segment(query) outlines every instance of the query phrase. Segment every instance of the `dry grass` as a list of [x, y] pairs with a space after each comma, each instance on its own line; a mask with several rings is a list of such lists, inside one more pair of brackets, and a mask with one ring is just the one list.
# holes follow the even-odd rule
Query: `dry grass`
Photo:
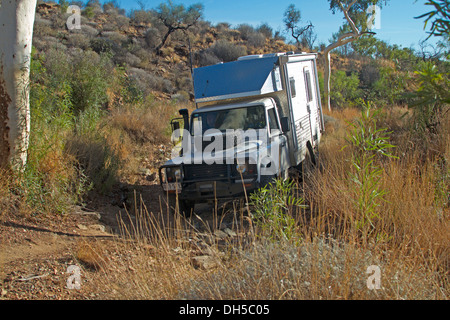
[[168, 143], [170, 138], [168, 124], [172, 118], [176, 116], [177, 109], [175, 106], [162, 103], [155, 103], [150, 106], [132, 106], [121, 108], [117, 108], [112, 111], [109, 119], [109, 123], [112, 127], [116, 127], [127, 132], [133, 142], [140, 144], [152, 144], [159, 145], [164, 143]]
[[378, 255], [387, 266], [382, 276], [404, 274], [404, 281], [395, 281], [398, 290], [386, 298], [439, 299], [448, 298], [449, 246], [450, 229], [448, 199], [448, 184], [449, 180], [448, 155], [449, 137], [444, 127], [440, 136], [434, 136], [434, 153], [423, 154], [431, 147], [424, 149], [422, 144], [417, 146], [410, 144], [417, 134], [406, 129], [409, 118], [398, 118], [403, 110], [396, 109], [383, 120], [387, 127], [397, 129], [390, 135], [397, 146], [395, 153], [399, 158], [383, 160], [383, 169], [380, 181], [381, 189], [387, 192], [381, 205], [378, 209], [379, 215], [374, 221], [375, 229], [368, 238], [362, 237], [361, 231], [354, 223], [357, 218], [352, 195], [353, 191], [348, 175], [351, 170], [349, 150], [341, 150], [344, 142], [328, 144], [327, 136], [321, 154], [323, 170], [320, 174], [312, 176], [306, 187], [307, 198], [312, 205], [312, 214], [307, 231], [310, 236], [314, 234], [331, 234], [334, 238], [358, 247], [367, 249]]
[[2, 169], [0, 169], [0, 219], [3, 219], [6, 215], [7, 213], [11, 211], [14, 203], [14, 195], [12, 194], [10, 189], [11, 185], [11, 179], [9, 174]]
[[108, 259], [105, 253], [105, 248], [101, 243], [92, 241], [83, 240], [79, 240], [76, 246], [76, 251], [74, 255], [77, 261], [82, 264], [86, 268], [96, 270], [100, 270], [105, 268], [108, 263]]
[[[400, 159], [384, 159], [380, 184], [387, 192], [379, 209], [379, 216], [373, 221], [374, 229], [369, 233], [363, 233], [355, 222], [357, 218], [349, 175], [351, 148], [343, 149], [346, 126], [344, 120], [351, 121], [358, 115], [355, 111], [347, 110], [330, 114], [338, 121], [327, 125], [335, 129], [323, 139], [321, 154], [322, 168], [314, 173], [303, 186], [305, 199], [309, 207], [292, 210], [298, 223], [296, 240], [275, 240], [259, 235], [256, 225], [244, 210], [235, 207], [233, 213], [241, 224], [236, 224], [237, 236], [232, 240], [220, 241], [213, 237], [214, 227], [206, 238], [186, 220], [176, 216], [172, 219], [162, 205], [160, 213], [149, 213], [143, 204], [135, 210], [136, 216], [124, 217], [134, 223], [124, 223], [121, 235], [115, 240], [115, 246], [107, 249], [108, 264], [105, 270], [105, 287], [110, 289], [111, 298], [134, 299], [449, 299], [449, 230], [448, 184], [448, 160], [449, 151], [448, 134], [436, 137], [437, 152], [440, 156], [423, 157], [419, 148], [411, 148], [410, 141], [395, 135], [415, 135], [406, 129], [407, 119], [399, 120], [400, 109], [382, 119], [387, 126], [397, 127], [391, 139], [398, 142], [396, 152]], [[381, 289], [369, 291], [367, 267], [377, 265], [381, 272]], [[213, 267], [204, 271], [192, 261], [200, 253], [207, 251]]]
[[145, 205], [141, 202], [139, 207], [134, 208], [136, 215], [127, 214], [120, 219], [121, 229], [120, 236], [116, 238], [113, 244], [109, 244], [107, 257], [109, 262], [108, 266], [105, 270], [105, 283], [101, 285], [111, 292], [111, 298], [128, 299], [175, 299], [178, 292], [190, 278], [200, 274], [192, 265], [190, 257], [190, 249], [189, 234], [193, 228], [182, 219], [179, 215], [173, 220], [164, 214], [155, 215], [147, 211]]
[[119, 175], [130, 183], [134, 183], [136, 173], [144, 166], [149, 166], [156, 169], [159, 166], [161, 150], [165, 150], [166, 146], [170, 145], [170, 121], [174, 118], [179, 117], [178, 110], [181, 106], [169, 103], [157, 102], [151, 102], [140, 105], [126, 106], [113, 109], [107, 118], [104, 133], [103, 133], [108, 143], [118, 156], [122, 164], [119, 170]]

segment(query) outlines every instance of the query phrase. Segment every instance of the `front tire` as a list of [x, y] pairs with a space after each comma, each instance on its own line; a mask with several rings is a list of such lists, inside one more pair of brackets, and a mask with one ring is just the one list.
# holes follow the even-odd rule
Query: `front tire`
[[314, 170], [318, 165], [318, 158], [310, 142], [308, 141], [306, 145], [307, 147], [308, 152], [306, 154], [305, 158], [301, 164], [300, 165], [300, 175], [302, 179], [302, 181], [310, 175], [311, 175]]
[[182, 200], [177, 197], [177, 195], [173, 194], [169, 194], [168, 197], [168, 203], [170, 212], [174, 214], [177, 212], [186, 217], [190, 216], [191, 215], [193, 211], [195, 206], [195, 202], [194, 201], [186, 200]]

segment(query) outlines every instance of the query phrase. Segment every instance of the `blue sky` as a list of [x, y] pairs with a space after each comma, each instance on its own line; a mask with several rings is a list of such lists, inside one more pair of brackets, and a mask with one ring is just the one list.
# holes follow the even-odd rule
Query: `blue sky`
[[[320, 41], [326, 43], [342, 24], [344, 18], [342, 13], [338, 12], [333, 15], [329, 8], [329, 2], [325, 0], [229, 0], [225, 1], [211, 0], [172, 0], [177, 4], [189, 5], [201, 2], [204, 6], [204, 19], [215, 24], [219, 22], [227, 22], [234, 26], [244, 23], [256, 26], [266, 22], [275, 30], [284, 31], [283, 21], [283, 14], [287, 7], [292, 3], [301, 11], [303, 23], [311, 21], [318, 35], [317, 45]], [[406, 47], [417, 47], [419, 41], [423, 40], [428, 36], [423, 29], [423, 19], [413, 19], [428, 11], [429, 7], [424, 5], [425, 0], [391, 0], [381, 9], [381, 29], [374, 30], [378, 38], [392, 44], [396, 44]], [[139, 7], [137, 0], [116, 0], [120, 7], [128, 12]], [[142, 0], [147, 9], [156, 8], [163, 0]], [[433, 43], [433, 39], [429, 39], [430, 43]]]

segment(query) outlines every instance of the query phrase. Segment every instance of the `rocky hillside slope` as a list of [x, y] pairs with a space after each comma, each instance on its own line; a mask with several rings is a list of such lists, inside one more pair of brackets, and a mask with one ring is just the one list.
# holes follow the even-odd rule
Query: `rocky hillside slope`
[[67, 8], [58, 4], [50, 3], [38, 3], [34, 29], [33, 45], [39, 53], [44, 54], [52, 49], [73, 53], [79, 50], [89, 50], [110, 55], [115, 64], [123, 67], [131, 77], [137, 81], [141, 89], [159, 98], [168, 98], [173, 97], [185, 99], [192, 98], [192, 87], [190, 77], [191, 58], [194, 67], [212, 64], [221, 61], [230, 61], [242, 55], [277, 52], [296, 51], [296, 47], [286, 43], [278, 37], [273, 37], [272, 32], [264, 34], [248, 26], [239, 30], [231, 28], [226, 22], [213, 26], [209, 22], [201, 21], [186, 32], [176, 32], [172, 34], [158, 56], [155, 52], [155, 48], [160, 42], [165, 29], [150, 11], [136, 11], [127, 16], [123, 10], [112, 5], [97, 6], [82, 8], [81, 21], [81, 29], [68, 30], [66, 23], [72, 13], [67, 13]]

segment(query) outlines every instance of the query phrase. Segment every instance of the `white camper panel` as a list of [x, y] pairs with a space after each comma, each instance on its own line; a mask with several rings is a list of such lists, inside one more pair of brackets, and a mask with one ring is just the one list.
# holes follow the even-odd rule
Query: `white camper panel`
[[306, 144], [309, 140], [313, 147], [319, 142], [321, 129], [321, 118], [320, 101], [315, 74], [315, 64], [313, 59], [307, 59], [304, 57], [290, 57], [289, 61], [285, 63], [285, 69], [284, 69], [287, 87], [288, 102], [292, 111], [293, 124], [295, 133], [293, 137], [296, 141], [297, 148], [303, 153], [306, 149]]
[[277, 103], [277, 108], [281, 117], [288, 117], [291, 130], [286, 133], [290, 149], [290, 161], [295, 165], [303, 162], [307, 149], [308, 140], [313, 148], [319, 143], [323, 129], [323, 121], [317, 75], [316, 54], [303, 54], [277, 53], [262, 55], [241, 57], [236, 61], [198, 68], [194, 69], [193, 77], [194, 81], [195, 100], [198, 108], [248, 102], [265, 97], [272, 97]]

